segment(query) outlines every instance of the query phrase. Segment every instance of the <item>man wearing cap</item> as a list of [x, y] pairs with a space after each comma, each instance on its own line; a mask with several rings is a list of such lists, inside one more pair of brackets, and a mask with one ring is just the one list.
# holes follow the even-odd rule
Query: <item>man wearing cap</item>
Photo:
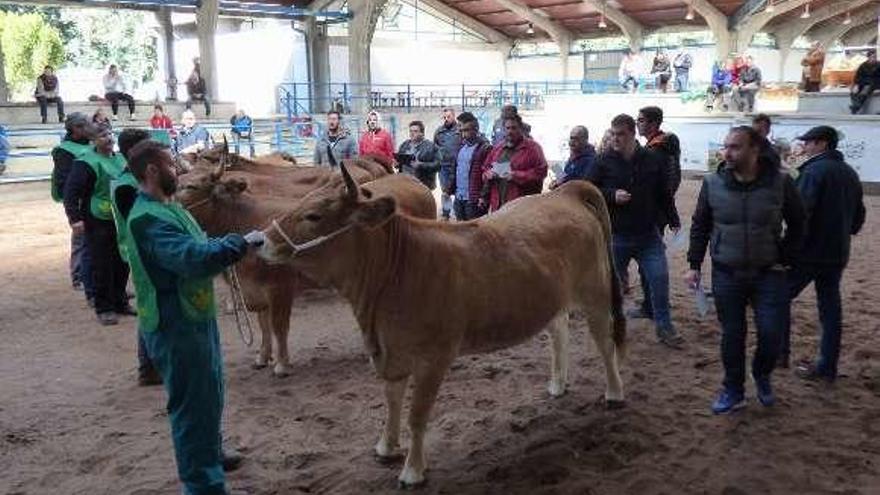
[[[92, 129], [89, 119], [86, 115], [79, 112], [75, 112], [68, 115], [65, 121], [66, 134], [60, 144], [52, 150], [53, 168], [50, 187], [52, 199], [59, 203], [63, 201], [66, 181], [75, 160], [92, 149], [90, 141]], [[85, 291], [86, 298], [93, 304], [94, 295], [91, 280], [90, 258], [83, 233], [75, 230], [71, 233], [71, 251], [69, 263], [71, 282], [74, 289]]]
[[118, 324], [117, 315], [132, 315], [136, 314], [129, 304], [126, 292], [128, 268], [118, 252], [116, 227], [113, 222], [110, 183], [121, 174], [126, 164], [123, 156], [113, 151], [114, 143], [112, 130], [106, 128], [95, 131], [95, 147], [75, 160], [65, 184], [63, 200], [70, 227], [76, 232], [83, 232], [90, 253], [95, 307], [98, 320], [103, 326]]
[[851, 88], [851, 103], [850, 108], [853, 115], [857, 114], [861, 112], [872, 95], [875, 90], [880, 86], [880, 64], [877, 60], [876, 53], [873, 49], [867, 52], [867, 60], [860, 65], [857, 69], [854, 78], [854, 82]]
[[[794, 300], [811, 281], [815, 286], [819, 317], [822, 329], [818, 356], [815, 363], [800, 365], [796, 373], [803, 379], [834, 381], [837, 375], [841, 341], [842, 315], [840, 288], [841, 277], [850, 255], [850, 237], [857, 234], [864, 223], [866, 212], [862, 196], [862, 187], [857, 172], [844, 161], [844, 156], [837, 148], [839, 138], [836, 129], [826, 126], [818, 126], [799, 137], [809, 158], [800, 166], [796, 184], [805, 204], [806, 216], [806, 241], [794, 264], [788, 279], [789, 295]], [[787, 366], [790, 352], [790, 316], [785, 327], [780, 365]]]

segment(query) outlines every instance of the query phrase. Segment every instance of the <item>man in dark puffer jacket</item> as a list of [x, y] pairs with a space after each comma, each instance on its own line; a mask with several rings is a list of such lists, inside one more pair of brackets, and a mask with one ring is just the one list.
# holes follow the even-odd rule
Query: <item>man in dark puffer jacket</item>
[[713, 413], [723, 414], [744, 406], [746, 335], [746, 305], [752, 305], [757, 331], [757, 346], [752, 366], [752, 372], [759, 401], [765, 406], [771, 406], [775, 401], [770, 381], [782, 340], [782, 332], [789, 309], [786, 280], [786, 267], [796, 255], [803, 238], [805, 214], [803, 204], [792, 179], [761, 154], [762, 138], [753, 128], [743, 126], [732, 128], [725, 141], [724, 155], [725, 163], [721, 170], [704, 178], [693, 219], [688, 257], [690, 268], [685, 280], [691, 288], [698, 287], [701, 277], [700, 270], [708, 245], [713, 264], [712, 285], [718, 318], [722, 328], [721, 351], [725, 374], [722, 391], [712, 405]]
[[[850, 237], [857, 234], [864, 223], [866, 214], [859, 175], [844, 160], [842, 153], [837, 150], [838, 136], [836, 129], [826, 126], [817, 126], [799, 138], [804, 144], [804, 148], [810, 158], [800, 166], [796, 183], [805, 204], [807, 233], [804, 248], [797, 259], [788, 281], [790, 298], [795, 299], [810, 282], [814, 282], [822, 331], [818, 357], [814, 365], [803, 365], [797, 369], [798, 376], [809, 380], [822, 379], [833, 381], [837, 375], [841, 338], [842, 316], [840, 288], [841, 277], [850, 255]], [[780, 364], [787, 367], [790, 348], [790, 320], [785, 328]]]

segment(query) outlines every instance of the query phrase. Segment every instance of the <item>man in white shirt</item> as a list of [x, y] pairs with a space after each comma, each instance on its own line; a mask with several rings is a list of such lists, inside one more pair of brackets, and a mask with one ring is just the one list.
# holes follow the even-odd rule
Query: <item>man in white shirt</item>
[[125, 91], [127, 90], [123, 76], [120, 74], [116, 65], [110, 65], [108, 72], [103, 78], [103, 83], [105, 90], [105, 99], [111, 103], [113, 121], [118, 120], [117, 114], [118, 114], [119, 101], [122, 100], [127, 103], [130, 113], [130, 120], [136, 119], [135, 110], [135, 102], [133, 97]]

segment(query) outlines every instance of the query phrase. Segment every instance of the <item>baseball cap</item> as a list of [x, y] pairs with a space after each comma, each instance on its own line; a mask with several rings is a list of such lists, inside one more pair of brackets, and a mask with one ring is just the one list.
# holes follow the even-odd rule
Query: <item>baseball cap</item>
[[839, 139], [838, 131], [832, 127], [822, 125], [824, 126], [817, 126], [812, 128], [802, 135], [796, 138], [801, 141], [823, 141], [827, 143], [831, 149], [836, 149]]

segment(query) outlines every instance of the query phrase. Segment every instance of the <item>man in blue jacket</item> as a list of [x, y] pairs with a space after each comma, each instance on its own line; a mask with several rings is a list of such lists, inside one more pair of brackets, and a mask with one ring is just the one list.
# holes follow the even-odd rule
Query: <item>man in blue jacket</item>
[[[839, 136], [836, 130], [828, 126], [817, 126], [798, 138], [803, 142], [805, 152], [811, 157], [800, 166], [796, 183], [804, 202], [807, 220], [806, 241], [788, 278], [789, 295], [794, 300], [811, 281], [815, 287], [822, 330], [818, 357], [814, 364], [805, 364], [797, 369], [797, 375], [805, 379], [833, 381], [837, 378], [841, 339], [842, 316], [840, 284], [843, 271], [849, 259], [851, 243], [850, 237], [857, 234], [864, 223], [866, 214], [861, 183], [855, 170], [846, 163], [842, 154], [837, 148]], [[786, 323], [780, 364], [787, 367], [790, 353], [790, 317]]]

